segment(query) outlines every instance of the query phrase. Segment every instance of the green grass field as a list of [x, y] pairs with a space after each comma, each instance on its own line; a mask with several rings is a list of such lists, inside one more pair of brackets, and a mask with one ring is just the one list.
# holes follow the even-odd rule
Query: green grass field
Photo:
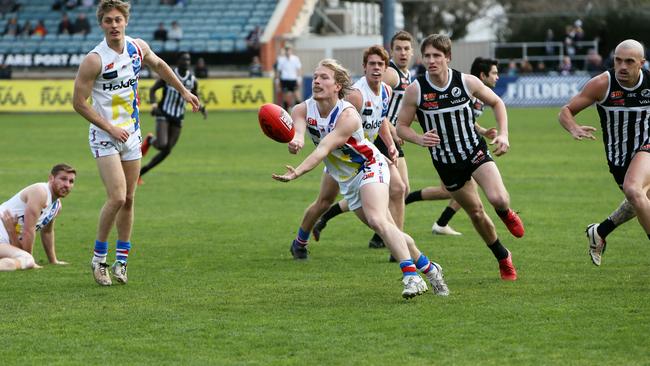
[[[454, 217], [451, 225], [465, 235], [458, 237], [433, 237], [429, 229], [447, 202], [418, 202], [407, 207], [406, 229], [416, 240], [420, 248], [444, 267], [451, 295], [443, 299], [429, 293], [406, 302], [401, 298], [400, 268], [387, 262], [388, 252], [366, 248], [371, 232], [350, 214], [332, 220], [319, 243], [311, 242], [308, 262], [295, 262], [288, 251], [305, 207], [317, 196], [320, 168], [288, 185], [271, 180], [271, 174], [302, 161], [310, 147], [298, 157], [287, 154], [285, 146], [271, 141], [260, 132], [255, 113], [212, 113], [206, 122], [194, 114], [187, 119], [181, 140], [169, 159], [145, 176], [145, 184], [138, 189], [128, 285], [102, 288], [94, 283], [89, 266], [99, 210], [104, 201], [104, 191], [87, 144], [87, 123], [74, 114], [4, 114], [0, 116], [0, 200], [5, 200], [25, 185], [46, 179], [51, 166], [64, 160], [78, 169], [77, 183], [55, 225], [58, 257], [71, 263], [67, 266], [45, 265], [44, 269], [0, 274], [0, 365], [57, 364], [335, 365], [541, 365], [648, 365], [650, 361], [650, 272], [647, 237], [635, 220], [625, 225], [608, 237], [609, 244], [600, 269], [590, 263], [584, 231], [587, 224], [603, 220], [623, 199], [607, 170], [601, 141], [575, 142], [556, 122], [557, 109], [510, 109], [510, 153], [497, 160], [513, 203], [527, 226], [525, 238], [511, 237], [489, 207], [502, 241], [511, 251], [521, 279], [511, 284], [500, 281], [496, 262], [462, 212]], [[412, 190], [439, 182], [424, 148], [406, 146]], [[580, 115], [582, 123], [598, 126], [594, 109]], [[34, 255], [41, 264], [46, 258], [38, 238]], [[145, 132], [153, 130], [152, 118], [143, 115]], [[489, 113], [481, 121], [486, 127], [494, 124]], [[114, 234], [109, 259], [114, 259]]]

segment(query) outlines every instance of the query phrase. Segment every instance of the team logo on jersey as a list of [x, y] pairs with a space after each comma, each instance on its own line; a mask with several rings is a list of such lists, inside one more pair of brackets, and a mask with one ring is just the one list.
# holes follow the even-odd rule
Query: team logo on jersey
[[140, 70], [141, 66], [141, 58], [137, 52], [136, 52], [131, 55], [131, 60], [133, 68], [133, 72], [136, 74], [138, 74]]
[[110, 70], [110, 69], [114, 67], [114, 63], [110, 63], [106, 65], [104, 69], [104, 71]]
[[364, 116], [371, 116], [373, 114], [373, 110], [369, 108], [365, 108], [365, 110], [364, 108], [361, 114]]
[[409, 83], [409, 80], [407, 78], [403, 77], [401, 77], [401, 83], [400, 88], [404, 89], [408, 87]]
[[624, 97], [623, 96], [623, 91], [614, 91], [610, 94], [610, 98], [612, 99], [616, 99]]
[[432, 101], [436, 99], [437, 94], [435, 93], [427, 93], [423, 94], [423, 99], [426, 101]]
[[366, 101], [365, 103], [365, 107], [367, 107], [371, 108], [372, 106], [372, 102], [370, 101]]
[[641, 96], [645, 98], [646, 98], [650, 97], [650, 89], [643, 89], [641, 92]]
[[460, 96], [461, 95], [461, 91], [459, 87], [454, 87], [451, 92], [452, 96], [456, 98]]
[[307, 119], [307, 124], [311, 126], [315, 126], [317, 125], [317, 121], [313, 118], [309, 117]]

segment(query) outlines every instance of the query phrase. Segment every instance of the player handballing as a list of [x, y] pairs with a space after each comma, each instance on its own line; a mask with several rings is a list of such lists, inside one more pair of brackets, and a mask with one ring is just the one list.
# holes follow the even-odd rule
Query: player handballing
[[[431, 262], [422, 254], [414, 264], [410, 250], [416, 247], [413, 239], [396, 227], [388, 209], [390, 175], [385, 158], [364, 135], [360, 116], [351, 104], [343, 100], [346, 91], [350, 89], [351, 82], [348, 72], [334, 60], [325, 59], [321, 61], [314, 71], [312, 89], [312, 97], [294, 108], [292, 116], [296, 130], [295, 138], [288, 145], [290, 153], [298, 153], [304, 145], [304, 135], [306, 128], [317, 148], [296, 168], [288, 166], [285, 174], [273, 174], [274, 179], [285, 182], [296, 179], [313, 169], [323, 161], [329, 174], [338, 182], [339, 187], [351, 210], [355, 212], [359, 218], [384, 239], [394, 256], [399, 260], [403, 276], [403, 297], [410, 298], [424, 293], [427, 289], [427, 285], [417, 273], [418, 269], [427, 273], [428, 279], [435, 278], [436, 285], [433, 289], [440, 295], [446, 295], [448, 291], [439, 266]], [[309, 235], [300, 228], [296, 244], [300, 247], [303, 236]], [[291, 248], [293, 253], [296, 245], [295, 241]]]

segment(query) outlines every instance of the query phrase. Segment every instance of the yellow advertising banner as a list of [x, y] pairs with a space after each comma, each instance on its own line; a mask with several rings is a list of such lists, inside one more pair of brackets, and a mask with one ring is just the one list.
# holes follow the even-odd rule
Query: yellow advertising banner
[[[0, 80], [0, 112], [72, 112], [73, 80]], [[199, 79], [199, 97], [209, 111], [220, 110], [253, 110], [265, 103], [273, 102], [273, 84], [271, 78], [244, 78], [240, 79]], [[144, 79], [139, 81], [139, 92], [142, 112], [150, 112], [149, 95], [149, 90], [155, 81], [154, 79]], [[160, 89], [157, 93], [163, 93]], [[161, 94], [157, 94], [158, 100]]]

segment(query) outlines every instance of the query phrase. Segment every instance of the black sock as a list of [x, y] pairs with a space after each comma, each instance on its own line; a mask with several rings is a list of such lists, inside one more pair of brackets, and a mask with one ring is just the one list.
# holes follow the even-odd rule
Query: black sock
[[449, 206], [447, 206], [442, 213], [436, 223], [438, 226], [443, 227], [447, 225], [454, 215], [455, 215], [456, 211], [454, 210]]
[[509, 211], [509, 209], [507, 210], [499, 210], [495, 209], [495, 211], [500, 218], [502, 218], [506, 217]]
[[321, 216], [322, 219], [325, 223], [329, 221], [329, 220], [342, 213], [341, 207], [340, 206], [338, 202], [334, 204]]
[[501, 260], [507, 258], [508, 256], [508, 251], [500, 242], [498, 238], [492, 245], [488, 245], [488, 247], [492, 252], [497, 260]]
[[649, 240], [650, 240], [650, 234], [647, 235]]
[[405, 204], [407, 205], [413, 202], [420, 201], [422, 201], [422, 191], [420, 190], [416, 191], [415, 191], [408, 194], [405, 200]]
[[609, 217], [602, 222], [598, 225], [597, 230], [598, 235], [603, 239], [609, 234], [617, 227]]

